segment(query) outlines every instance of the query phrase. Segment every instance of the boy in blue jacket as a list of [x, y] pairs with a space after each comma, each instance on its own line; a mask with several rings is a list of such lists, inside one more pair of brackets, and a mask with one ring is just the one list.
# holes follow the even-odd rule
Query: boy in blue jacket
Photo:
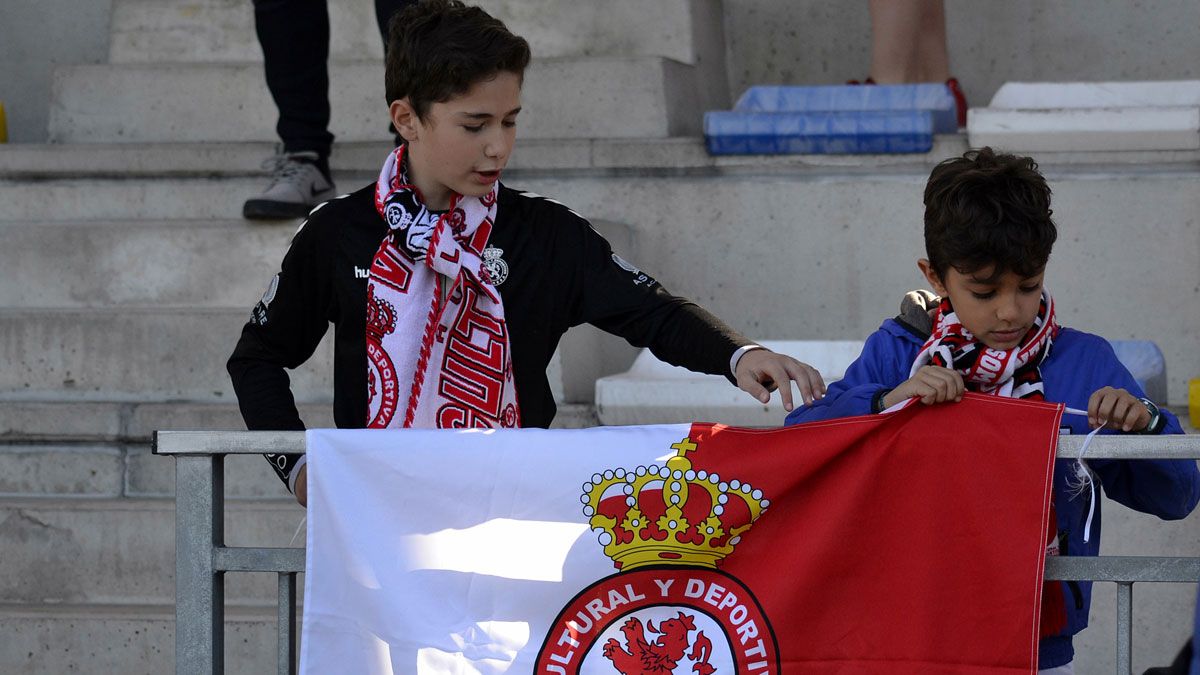
[[[796, 409], [787, 417], [786, 424], [878, 413], [910, 398], [927, 405], [960, 401], [965, 390], [1051, 402], [1087, 411], [1087, 417], [1066, 414], [1063, 422], [1075, 435], [1103, 426], [1107, 433], [1183, 433], [1177, 419], [1148, 400], [1105, 339], [1056, 324], [1053, 299], [1043, 287], [1044, 272], [1057, 234], [1051, 216], [1049, 188], [1032, 159], [1000, 154], [986, 147], [943, 162], [933, 170], [924, 193], [926, 258], [917, 264], [937, 295], [917, 291], [906, 296], [900, 316], [886, 321], [867, 340], [860, 355], [841, 380], [830, 385], [826, 396]], [[1111, 498], [1134, 509], [1168, 519], [1184, 519], [1200, 501], [1200, 473], [1192, 460], [1088, 460], [1094, 479]], [[1054, 474], [1052, 518], [1058, 523], [1047, 545], [1047, 555], [1098, 555], [1101, 516], [1092, 490], [1078, 490], [1074, 461], [1059, 460]], [[1059, 675], [1072, 673], [1072, 636], [1087, 626], [1091, 583], [1048, 582], [1043, 597], [1038, 672]]]

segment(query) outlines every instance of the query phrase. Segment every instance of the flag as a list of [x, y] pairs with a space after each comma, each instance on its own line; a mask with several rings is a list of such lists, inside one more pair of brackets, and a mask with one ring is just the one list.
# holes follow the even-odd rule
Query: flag
[[665, 675], [857, 673], [1006, 675], [1036, 672], [1039, 609], [1053, 463], [1061, 406], [970, 394], [959, 404], [913, 405], [897, 412], [759, 431], [704, 424], [559, 430], [393, 431], [309, 431], [308, 543], [301, 655], [302, 673], [437, 674], [497, 673]]

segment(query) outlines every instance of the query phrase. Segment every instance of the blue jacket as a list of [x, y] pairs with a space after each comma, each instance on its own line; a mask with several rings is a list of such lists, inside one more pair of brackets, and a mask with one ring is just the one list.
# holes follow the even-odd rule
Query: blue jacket
[[[787, 416], [786, 425], [827, 419], [872, 414], [872, 400], [881, 390], [893, 388], [906, 380], [924, 340], [891, 318], [868, 338], [859, 357], [848, 369], [844, 378], [831, 384], [824, 398], [796, 409]], [[1108, 496], [1125, 506], [1169, 520], [1185, 518], [1200, 501], [1200, 473], [1194, 460], [1141, 460], [1135, 461], [1091, 459], [1088, 463]], [[1108, 342], [1101, 337], [1070, 329], [1061, 329], [1041, 369], [1047, 401], [1085, 410], [1091, 394], [1105, 386], [1121, 387], [1137, 396], [1145, 396], [1131, 374], [1122, 366]], [[1072, 500], [1066, 482], [1073, 473], [1073, 460], [1060, 460], [1055, 464], [1054, 491], [1062, 555], [1098, 555], [1101, 525], [1100, 507], [1097, 503], [1090, 540], [1085, 543], [1082, 536], [1091, 498], [1086, 491]], [[1058, 667], [1073, 659], [1071, 636], [1086, 627], [1090, 602], [1091, 582], [1068, 582], [1064, 591], [1068, 611], [1067, 626], [1060, 635], [1041, 640], [1038, 668]], [[1073, 434], [1089, 433], [1086, 416], [1064, 414], [1062, 424]], [[1168, 422], [1163, 433], [1183, 433], [1177, 418], [1163, 410]]]

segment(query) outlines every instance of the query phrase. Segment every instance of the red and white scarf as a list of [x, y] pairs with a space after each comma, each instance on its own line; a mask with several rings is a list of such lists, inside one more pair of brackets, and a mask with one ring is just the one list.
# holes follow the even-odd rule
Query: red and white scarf
[[440, 215], [427, 210], [417, 189], [404, 176], [406, 146], [399, 146], [384, 163], [376, 187], [376, 208], [390, 229], [376, 253], [370, 269], [367, 292], [366, 342], [368, 359], [368, 428], [487, 428], [520, 426], [520, 418], [513, 375], [511, 346], [501, 298], [486, 269], [482, 256], [497, 213], [497, 185], [481, 198], [452, 194], [448, 211]]
[[[1059, 329], [1055, 316], [1053, 300], [1049, 293], [1043, 289], [1037, 317], [1019, 345], [1009, 350], [995, 350], [980, 342], [959, 320], [948, 297], [942, 299], [934, 318], [934, 330], [913, 363], [910, 376], [927, 364], [955, 370], [961, 375], [968, 390], [992, 395], [1040, 401], [1046, 400], [1040, 365], [1048, 355]], [[1045, 637], [1059, 634], [1066, 626], [1066, 608], [1062, 582], [1046, 581], [1043, 588], [1040, 636]], [[1052, 501], [1049, 518], [1047, 557], [1059, 555], [1056, 509]]]
[[910, 376], [926, 365], [935, 365], [955, 370], [961, 374], [968, 390], [1005, 397], [1044, 400], [1044, 389], [1039, 366], [1049, 352], [1054, 338], [1059, 330], [1055, 317], [1053, 300], [1048, 292], [1043, 291], [1038, 313], [1032, 326], [1017, 347], [1009, 350], [998, 350], [988, 347], [977, 339], [959, 320], [948, 298], [942, 299], [934, 319], [934, 329], [912, 365]]

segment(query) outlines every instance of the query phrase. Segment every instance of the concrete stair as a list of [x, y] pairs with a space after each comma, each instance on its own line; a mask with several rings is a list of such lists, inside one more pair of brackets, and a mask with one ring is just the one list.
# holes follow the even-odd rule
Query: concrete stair
[[[607, 0], [602, 4], [587, 0], [483, 0], [476, 4], [506, 23], [509, 29], [528, 40], [536, 59], [570, 56], [603, 56], [617, 54], [664, 57], [693, 65], [722, 56], [724, 45], [720, 20], [721, 4], [712, 0]], [[252, 6], [233, 0], [116, 0], [113, 7], [109, 60], [113, 63], [184, 62], [261, 62], [262, 56], [255, 34]], [[367, 57], [381, 61], [384, 53], [371, 4], [333, 3], [329, 6], [331, 59], [343, 60]]]
[[[248, 64], [170, 63], [79, 65], [59, 68], [55, 74], [49, 138], [54, 142], [71, 143], [106, 139], [134, 142], [231, 140], [236, 141], [274, 140], [277, 113], [267, 91], [261, 66]], [[522, 96], [524, 106], [518, 124], [521, 135], [531, 138], [658, 137], [699, 134], [702, 111], [713, 102], [698, 96], [694, 68], [663, 57], [612, 56], [608, 57], [565, 57], [535, 61], [529, 68]], [[381, 92], [383, 68], [378, 62], [336, 62], [330, 67], [332, 112], [331, 131], [341, 139], [356, 141], [387, 138], [388, 122]]]
[[[494, 0], [480, 4], [530, 41], [535, 58], [525, 81], [521, 133], [524, 138], [662, 137], [698, 134], [703, 110], [727, 106], [729, 98], [726, 82], [721, 6], [717, 0], [667, 0], [651, 3], [628, 0], [600, 3], [583, 0]], [[109, 64], [60, 67], [54, 75], [49, 136], [55, 142], [144, 141], [273, 140], [276, 112], [265, 88], [251, 6], [226, 0], [119, 0], [114, 4]], [[330, 7], [332, 131], [342, 140], [386, 139], [386, 112], [381, 100], [382, 49], [371, 5], [337, 3]]]

